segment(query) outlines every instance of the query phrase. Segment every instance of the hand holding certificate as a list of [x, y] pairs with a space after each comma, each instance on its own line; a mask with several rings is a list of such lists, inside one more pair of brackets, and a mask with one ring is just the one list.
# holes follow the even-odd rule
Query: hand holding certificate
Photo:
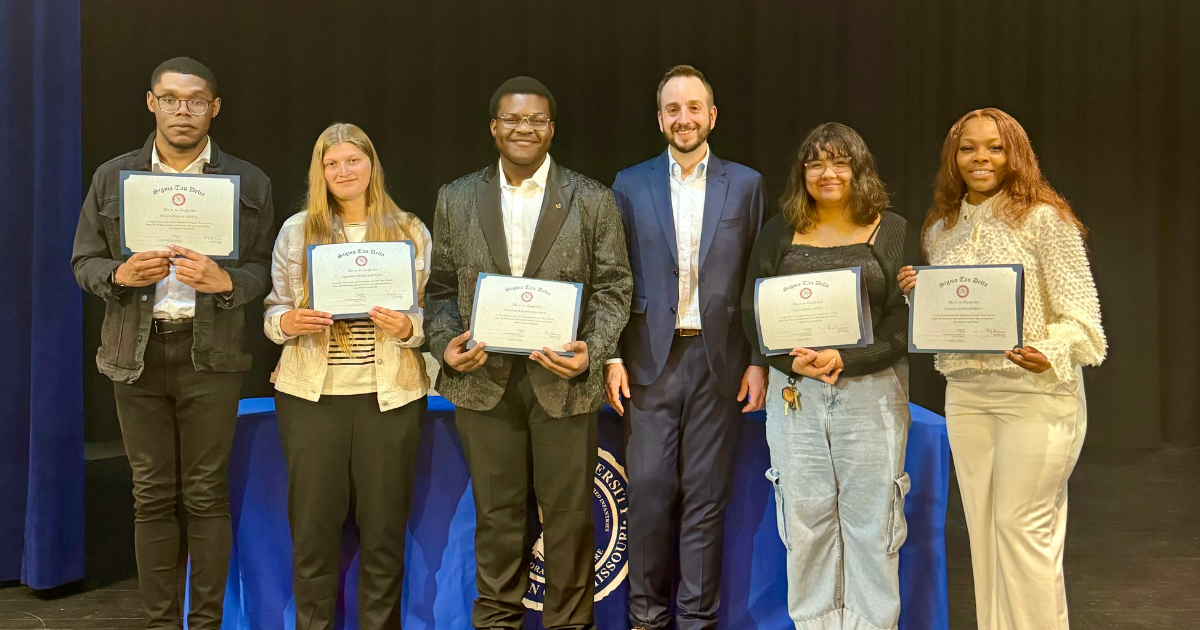
[[472, 348], [478, 343], [485, 343], [488, 352], [528, 355], [548, 347], [561, 356], [573, 356], [575, 352], [562, 350], [564, 346], [575, 341], [579, 321], [583, 284], [481, 273], [477, 281], [470, 326], [471, 334], [467, 347]]
[[122, 250], [125, 254], [166, 250], [169, 245], [179, 245], [213, 259], [236, 259], [238, 255], [238, 233], [240, 177], [236, 175], [203, 175], [161, 174], [138, 171], [121, 171], [120, 201]]
[[1000, 354], [1022, 345], [1023, 300], [1024, 288], [1022, 265], [990, 265], [981, 266], [915, 267], [919, 281], [910, 296], [910, 352], [919, 353], [951, 352]]
[[787, 354], [796, 348], [841, 348], [866, 346], [873, 342], [873, 330], [868, 300], [861, 278], [861, 267], [757, 279], [755, 287], [755, 311], [761, 352], [766, 356]]
[[372, 308], [379, 307], [406, 313], [416, 313], [418, 308], [415, 269], [415, 249], [412, 241], [345, 243], [308, 246], [309, 289], [311, 309], [331, 313], [333, 319], [367, 318]]

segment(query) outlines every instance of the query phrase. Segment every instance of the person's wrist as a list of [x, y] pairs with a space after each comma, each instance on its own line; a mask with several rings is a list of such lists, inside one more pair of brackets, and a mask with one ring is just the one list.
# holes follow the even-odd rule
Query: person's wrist
[[234, 288], [231, 276], [224, 269], [220, 269], [223, 280], [222, 285], [217, 292], [223, 294], [232, 294]]

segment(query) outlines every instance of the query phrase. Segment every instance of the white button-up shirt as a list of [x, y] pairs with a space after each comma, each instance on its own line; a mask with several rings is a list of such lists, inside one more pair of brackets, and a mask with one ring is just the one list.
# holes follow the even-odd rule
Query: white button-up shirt
[[551, 159], [548, 154], [542, 164], [532, 177], [526, 179], [518, 186], [509, 185], [501, 163], [499, 167], [502, 212], [510, 269], [512, 276], [523, 276], [527, 263], [530, 249], [542, 206]]
[[679, 301], [676, 311], [676, 329], [701, 329], [701, 321], [699, 299], [699, 254], [701, 234], [703, 225], [708, 162], [711, 154], [706, 145], [704, 158], [687, 178], [682, 178], [682, 168], [668, 150], [671, 201], [677, 244], [677, 257], [679, 268]]
[[[194, 317], [196, 296], [195, 289], [176, 279], [176, 268], [172, 266], [167, 277], [157, 282], [155, 286], [155, 302], [153, 310], [153, 319], [184, 319]], [[205, 147], [199, 156], [182, 171], [177, 171], [161, 160], [156, 145], [152, 152], [151, 170], [156, 173], [179, 174], [202, 174], [204, 165], [211, 161], [212, 143], [205, 137]]]

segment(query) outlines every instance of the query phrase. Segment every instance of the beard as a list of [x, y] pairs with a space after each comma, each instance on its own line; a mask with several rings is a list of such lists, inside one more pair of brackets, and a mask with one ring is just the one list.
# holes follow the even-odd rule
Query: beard
[[670, 145], [682, 153], [689, 153], [695, 150], [705, 142], [711, 130], [706, 126], [699, 126], [695, 128], [695, 133], [690, 142], [684, 143], [676, 139], [676, 132], [682, 130], [686, 131], [687, 127], [681, 129], [677, 126], [672, 128], [671, 133], [664, 132], [664, 136]]

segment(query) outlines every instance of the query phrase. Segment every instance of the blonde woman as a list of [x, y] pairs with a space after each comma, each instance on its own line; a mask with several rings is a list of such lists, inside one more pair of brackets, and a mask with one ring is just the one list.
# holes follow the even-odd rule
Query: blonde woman
[[[971, 544], [978, 628], [982, 630], [1068, 630], [1068, 617], [1062, 562], [1066, 527], [1067, 481], [1078, 458], [1086, 430], [1086, 410], [1081, 365], [1098, 365], [1106, 355], [1106, 341], [1084, 241], [1085, 230], [1068, 203], [1043, 177], [1026, 131], [1005, 112], [990, 108], [970, 112], [953, 125], [944, 142], [933, 202], [924, 224], [924, 247], [931, 265], [1023, 264], [1025, 277], [1024, 346], [1000, 355], [945, 353], [937, 355], [937, 368], [947, 377], [946, 408], [947, 426]], [[897, 277], [906, 295], [917, 283], [919, 274], [908, 266]]]
[[411, 240], [415, 246], [418, 299], [423, 306], [431, 249], [429, 232], [417, 217], [401, 210], [387, 193], [383, 171], [373, 145], [364, 132], [354, 125], [337, 123], [324, 130], [314, 146], [308, 179], [306, 208], [285, 221], [275, 244], [272, 268], [273, 290], [266, 300], [265, 331], [272, 340], [285, 346], [273, 377], [280, 433], [288, 469], [289, 517], [293, 543], [293, 577], [297, 630], [333, 628], [338, 591], [342, 527], [352, 510], [360, 533], [361, 565], [358, 588], [360, 629], [399, 628], [406, 523], [410, 505], [423, 399], [429, 385], [419, 348], [424, 340], [421, 313], [410, 315], [379, 307], [372, 308], [368, 318], [333, 321], [330, 314], [308, 309], [306, 246], [314, 244]]

